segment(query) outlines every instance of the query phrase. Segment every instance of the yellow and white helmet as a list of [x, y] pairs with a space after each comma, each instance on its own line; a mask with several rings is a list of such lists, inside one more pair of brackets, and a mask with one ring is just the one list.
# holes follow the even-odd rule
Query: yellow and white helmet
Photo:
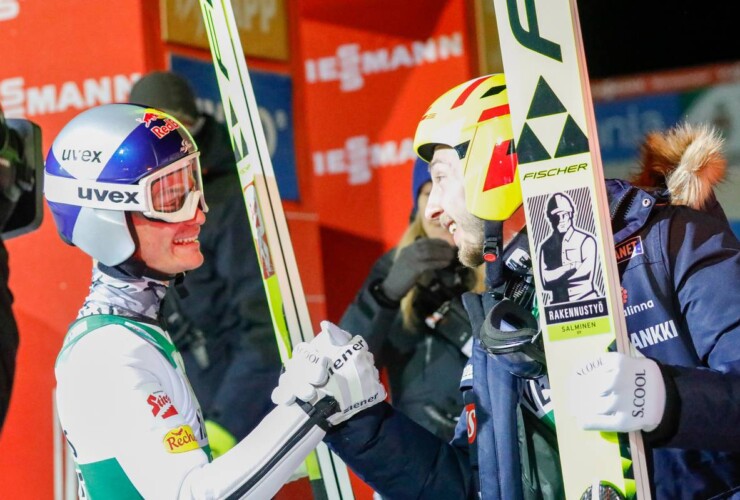
[[423, 115], [417, 128], [414, 140], [414, 148], [419, 157], [430, 162], [436, 145], [445, 145], [456, 149], [462, 161], [465, 184], [466, 203], [468, 211], [480, 218], [488, 220], [507, 220], [523, 202], [517, 168], [517, 160], [514, 145], [507, 90], [503, 74], [494, 74], [476, 78], [453, 88], [435, 100]]

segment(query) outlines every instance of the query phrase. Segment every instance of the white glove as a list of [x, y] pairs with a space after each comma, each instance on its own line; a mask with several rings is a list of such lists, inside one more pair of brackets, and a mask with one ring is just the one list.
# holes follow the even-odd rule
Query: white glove
[[326, 419], [332, 425], [336, 425], [348, 419], [357, 413], [384, 400], [387, 394], [379, 379], [373, 356], [369, 351], [366, 341], [360, 336], [352, 336], [332, 323], [324, 320], [321, 324], [322, 331], [309, 343], [301, 343], [296, 346], [292, 358], [286, 362], [285, 371], [280, 377], [279, 384], [272, 394], [272, 400], [275, 404], [284, 405], [290, 404], [299, 399], [314, 405], [320, 400], [326, 397], [333, 397], [339, 405], [339, 411]]
[[321, 355], [316, 348], [305, 342], [301, 342], [294, 347], [292, 356], [285, 364], [285, 370], [280, 376], [278, 385], [273, 391], [271, 397], [274, 404], [281, 405], [291, 404], [297, 399], [314, 404], [318, 400], [316, 387], [326, 384], [328, 376], [328, 367], [329, 359]]
[[606, 353], [578, 367], [570, 377], [568, 389], [569, 397], [569, 409], [583, 429], [618, 432], [644, 431], [649, 432], [655, 429], [661, 421], [665, 410], [666, 394], [664, 381], [657, 363], [647, 358], [635, 358], [618, 353]]

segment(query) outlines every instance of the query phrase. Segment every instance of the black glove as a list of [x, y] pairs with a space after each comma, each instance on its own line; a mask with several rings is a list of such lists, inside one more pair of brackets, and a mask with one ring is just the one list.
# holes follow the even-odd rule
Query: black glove
[[446, 268], [456, 256], [456, 248], [450, 245], [444, 240], [433, 238], [420, 238], [401, 250], [394, 262], [387, 276], [381, 285], [384, 293], [390, 300], [400, 300], [410, 290], [425, 271]]

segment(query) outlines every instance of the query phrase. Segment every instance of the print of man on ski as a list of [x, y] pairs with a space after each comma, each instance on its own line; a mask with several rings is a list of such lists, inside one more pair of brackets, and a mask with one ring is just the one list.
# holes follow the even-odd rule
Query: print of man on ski
[[552, 293], [552, 303], [570, 302], [599, 296], [603, 296], [603, 288], [598, 295], [595, 285], [597, 266], [597, 248], [594, 236], [574, 227], [575, 210], [573, 202], [565, 193], [556, 193], [548, 200], [546, 214], [553, 232], [542, 244], [538, 252], [540, 261], [541, 277], [545, 289]]

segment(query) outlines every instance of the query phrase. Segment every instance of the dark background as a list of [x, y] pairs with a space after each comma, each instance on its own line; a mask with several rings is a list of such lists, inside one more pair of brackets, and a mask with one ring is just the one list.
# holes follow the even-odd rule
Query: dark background
[[737, 13], [740, 7], [734, 0], [685, 0], [663, 1], [652, 0], [630, 1], [578, 0], [578, 8], [590, 76], [594, 79], [726, 62], [740, 62], [740, 17]]

